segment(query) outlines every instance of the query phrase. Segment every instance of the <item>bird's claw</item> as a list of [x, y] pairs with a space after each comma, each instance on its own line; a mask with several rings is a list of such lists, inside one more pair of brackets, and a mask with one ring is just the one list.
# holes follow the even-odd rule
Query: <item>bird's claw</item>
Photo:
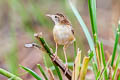
[[53, 54], [54, 56], [53, 61], [54, 61], [59, 57], [55, 54], [57, 53]]
[[65, 67], [65, 69], [64, 76], [68, 70], [68, 64], [66, 62]]

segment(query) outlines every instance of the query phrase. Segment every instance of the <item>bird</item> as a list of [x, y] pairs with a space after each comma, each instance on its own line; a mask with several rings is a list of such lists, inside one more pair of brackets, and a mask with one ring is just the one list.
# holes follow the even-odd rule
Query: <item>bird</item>
[[71, 22], [67, 19], [66, 15], [65, 17], [62, 13], [58, 13], [54, 14], [46, 14], [46, 16], [50, 17], [54, 23], [53, 34], [54, 40], [56, 44], [55, 56], [56, 55], [57, 57], [57, 53], [58, 45], [63, 45], [63, 49], [65, 58], [65, 65], [67, 69], [68, 67], [67, 59], [66, 52], [66, 48], [67, 48], [69, 44], [71, 44], [75, 41], [74, 32], [73, 28], [72, 27]]

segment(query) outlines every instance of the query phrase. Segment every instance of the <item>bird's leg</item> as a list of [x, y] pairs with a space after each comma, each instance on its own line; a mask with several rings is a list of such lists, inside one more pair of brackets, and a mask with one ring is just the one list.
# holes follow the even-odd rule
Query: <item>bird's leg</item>
[[56, 42], [56, 49], [55, 54], [57, 57], [57, 50], [58, 46]]
[[55, 61], [57, 57], [57, 50], [58, 46], [56, 42], [56, 50], [54, 54], [55, 57], [54, 57], [53, 61]]
[[65, 68], [65, 73], [64, 73], [65, 75], [68, 69], [68, 66], [66, 53], [66, 46], [65, 44], [63, 48], [65, 59], [65, 63], [66, 61], [65, 65], [66, 69]]

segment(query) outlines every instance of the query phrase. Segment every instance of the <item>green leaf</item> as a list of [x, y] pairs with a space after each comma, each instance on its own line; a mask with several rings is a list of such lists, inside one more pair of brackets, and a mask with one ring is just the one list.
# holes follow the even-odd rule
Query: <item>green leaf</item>
[[115, 69], [112, 77], [112, 80], [115, 80], [115, 76], [120, 62], [120, 52], [117, 58]]
[[113, 66], [116, 53], [118, 43], [120, 35], [120, 23], [119, 26], [118, 26], [116, 35], [114, 47], [112, 57], [111, 66]]
[[[106, 65], [104, 52], [103, 45], [102, 41], [101, 43], [101, 48], [102, 58], [102, 62], [104, 67], [104, 69]], [[105, 73], [104, 74], [105, 80], [108, 80], [107, 69], [105, 69]]]
[[77, 53], [76, 41], [75, 39], [74, 44], [74, 59], [76, 57]]
[[89, 55], [90, 61], [92, 59], [94, 55], [93, 51], [87, 53], [89, 53]]
[[120, 80], [120, 74], [118, 77], [118, 80]]
[[14, 80], [24, 80], [22, 79], [19, 77], [18, 77], [15, 75], [1, 68], [0, 69], [0, 74], [1, 74], [9, 78], [12, 78]]
[[46, 56], [45, 55], [43, 56], [44, 64], [47, 68], [48, 66], [46, 60]]
[[109, 65], [112, 58], [112, 56], [110, 56], [108, 61], [105, 67], [104, 68], [97, 77], [96, 80], [102, 80], [100, 79], [104, 76], [102, 75], [105, 74], [105, 70], [107, 70], [108, 66]]
[[98, 71], [97, 66], [94, 62], [90, 61], [92, 64], [92, 69], [93, 69], [96, 80], [97, 80], [97, 73]]
[[30, 74], [35, 78], [38, 80], [43, 80], [37, 73], [30, 69], [26, 67], [20, 65], [20, 67], [26, 71]]
[[42, 37], [41, 36], [40, 40], [43, 45], [44, 43], [44, 48], [46, 49], [48, 54], [51, 55], [52, 54], [48, 45]]
[[53, 63], [57, 73], [59, 78], [59, 80], [62, 80], [62, 76], [59, 69], [56, 64]]
[[88, 0], [88, 4], [90, 17], [92, 30], [93, 35], [94, 39], [94, 43], [95, 41], [95, 44], [98, 39], [97, 27], [96, 18], [96, 0]]
[[42, 74], [44, 76], [45, 80], [49, 80], [48, 79], [43, 69], [40, 64], [37, 64], [37, 66]]

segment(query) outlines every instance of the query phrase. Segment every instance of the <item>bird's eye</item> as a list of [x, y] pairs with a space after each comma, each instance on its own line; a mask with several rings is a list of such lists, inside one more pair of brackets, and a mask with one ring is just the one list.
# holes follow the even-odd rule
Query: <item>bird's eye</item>
[[54, 17], [57, 18], [57, 16]]

